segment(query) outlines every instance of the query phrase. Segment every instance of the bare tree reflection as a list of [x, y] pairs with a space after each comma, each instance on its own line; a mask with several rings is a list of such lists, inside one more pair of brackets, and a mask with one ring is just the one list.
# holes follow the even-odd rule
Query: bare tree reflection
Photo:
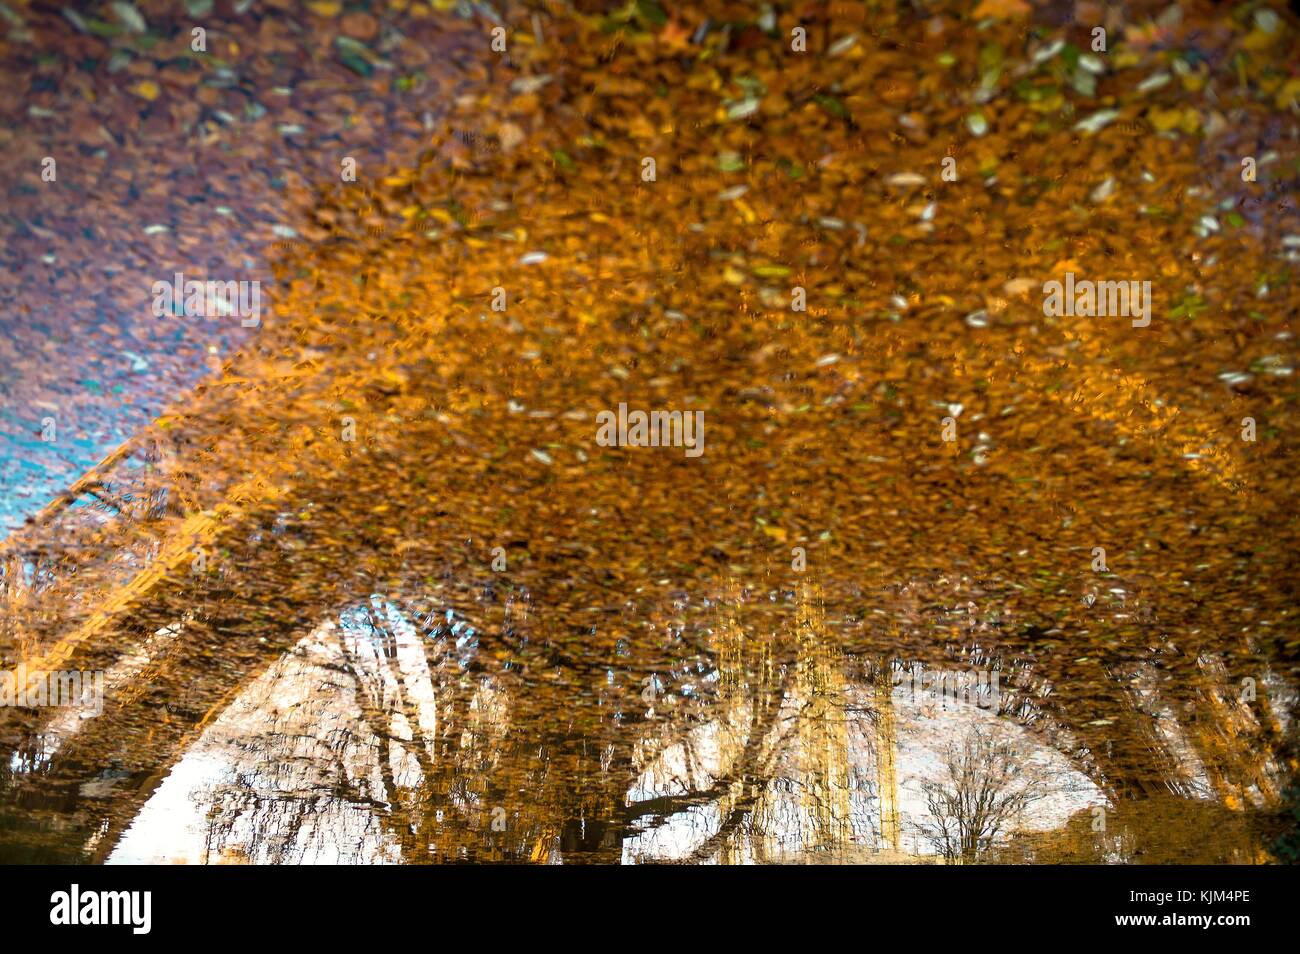
[[930, 818], [919, 826], [937, 851], [949, 862], [970, 863], [992, 848], [996, 840], [1010, 829], [1031, 804], [1045, 794], [1015, 745], [997, 739], [989, 729], [976, 725], [969, 729], [963, 739], [948, 746], [944, 762], [945, 779], [921, 783]]

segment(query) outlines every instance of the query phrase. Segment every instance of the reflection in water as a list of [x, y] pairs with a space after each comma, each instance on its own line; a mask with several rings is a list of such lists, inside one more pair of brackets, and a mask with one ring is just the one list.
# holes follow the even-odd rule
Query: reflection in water
[[[1243, 765], [1236, 776], [1258, 782], [1236, 789], [1214, 767], [1243, 756], [1223, 733], [1244, 718], [1203, 666], [1217, 729], [1185, 723], [1186, 704], [1165, 694], [1169, 674], [1155, 665], [1137, 665], [1119, 675], [1128, 692], [1080, 725], [1054, 686], [1024, 661], [989, 650], [991, 634], [977, 604], [957, 604], [940, 615], [963, 636], [935, 654], [906, 659], [846, 643], [829, 625], [818, 586], [755, 595], [734, 585], [695, 607], [678, 595], [638, 646], [619, 639], [605, 663], [582, 669], [539, 635], [527, 592], [481, 594], [501, 606], [499, 629], [485, 633], [435, 599], [377, 595], [319, 623], [259, 673], [214, 700], [205, 680], [166, 694], [165, 716], [193, 726], [177, 762], [160, 775], [139, 776], [106, 763], [77, 784], [76, 812], [122, 806], [74, 845], [76, 828], [46, 828], [72, 852], [113, 862], [402, 863], [465, 861], [782, 862], [1256, 860], [1255, 838], [1241, 809], [1269, 798], [1275, 764]], [[12, 754], [7, 775], [15, 787], [83, 764], [55, 757], [97, 725], [59, 712]], [[1081, 740], [1090, 725], [1111, 726], [1136, 712], [1150, 762], [1163, 773], [1163, 786], [1134, 800], [1123, 774], [1132, 767]], [[181, 620], [152, 634], [110, 669], [106, 683], [119, 695], [162, 672], [193, 620]], [[764, 606], [781, 608], [786, 622], [758, 630]], [[1214, 835], [1199, 842], [1186, 834], [1203, 828]]]
[[[1041, 732], [1042, 719], [1016, 718], [1003, 698], [996, 708], [932, 691], [919, 692], [900, 666], [882, 673], [884, 662], [837, 653], [828, 639], [814, 593], [803, 592], [790, 631], [765, 637], [744, 633], [733, 602], [718, 603], [706, 653], [667, 676], [646, 676], [629, 712], [594, 688], [569, 713], [573, 730], [584, 724], [579, 771], [588, 781], [573, 802], [560, 801], [544, 743], [528, 726], [535, 687], [509, 671], [495, 676], [483, 672], [473, 627], [449, 612], [425, 614], [379, 595], [318, 627], [254, 681], [207, 728], [152, 795], [108, 859], [112, 862], [372, 863], [475, 860], [555, 862], [586, 854], [627, 862], [964, 861], [1010, 856], [1011, 851], [1124, 860], [1123, 816], [1093, 779]], [[1064, 845], [1024, 847], [1069, 832]], [[1182, 796], [1208, 798], [1202, 789]]]
[[[6, 860], [373, 861], [1261, 861], [1293, 762], [1283, 746], [1296, 683], [1294, 482], [1290, 326], [1297, 295], [1282, 215], [1248, 208], [1231, 229], [1204, 225], [1242, 199], [1214, 179], [1291, 106], [1228, 64], [1242, 30], [1224, 25], [1214, 80], [1188, 74], [1158, 95], [1186, 95], [1215, 135], [1163, 130], [1160, 169], [1142, 170], [1129, 138], [1091, 135], [1089, 169], [1068, 161], [1081, 116], [1101, 117], [1095, 76], [1061, 80], [1081, 59], [1059, 24], [981, 23], [883, 5], [869, 35], [829, 15], [826, 56], [787, 57], [779, 30], [710, 15], [669, 26], [635, 3], [610, 16], [548, 15], [544, 41], [506, 60], [483, 48], [481, 22], [437, 17], [452, 83], [415, 64], [392, 73], [395, 89], [439, 111], [407, 116], [381, 90], [337, 104], [358, 139], [382, 140], [379, 113], [418, 133], [420, 154], [364, 163], [365, 183], [323, 178], [279, 214], [301, 238], [276, 257], [257, 336], [0, 545], [0, 665], [105, 672], [106, 708], [93, 720], [7, 706], [0, 716], [0, 859]], [[1045, 315], [1034, 290], [1070, 272], [1160, 279], [1150, 334], [1101, 315]], [[709, 434], [701, 457], [597, 441], [596, 416], [625, 405], [702, 414]], [[1142, 47], [1104, 76], [1115, 111], [1143, 112], [1170, 50]], [[281, 88], [270, 74], [230, 81], [227, 65], [203, 88], [229, 111], [262, 110], [266, 130], [297, 127], [310, 108], [221, 100]], [[1038, 119], [959, 115], [952, 96], [989, 80], [989, 93]], [[1287, 60], [1281, 44], [1247, 58], [1273, 87]], [[959, 179], [934, 178], [942, 144], [964, 147]], [[1215, 89], [1257, 84], [1231, 124]], [[384, 31], [394, 62], [420, 45]], [[159, 85], [158, 120], [170, 113], [174, 83]], [[1271, 190], [1288, 174], [1260, 160]]]

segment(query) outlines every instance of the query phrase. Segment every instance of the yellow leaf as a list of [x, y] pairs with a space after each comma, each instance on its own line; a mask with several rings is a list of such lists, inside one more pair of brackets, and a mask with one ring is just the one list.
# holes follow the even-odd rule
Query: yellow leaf
[[1181, 110], [1176, 108], [1165, 110], [1153, 108], [1148, 114], [1148, 118], [1155, 130], [1159, 132], [1171, 130], [1179, 126], [1183, 118]]
[[325, 18], [332, 18], [338, 16], [341, 11], [342, 5], [338, 0], [315, 0], [306, 4], [309, 10], [318, 16]]
[[1257, 51], [1265, 49], [1272, 45], [1278, 37], [1279, 33], [1268, 33], [1259, 29], [1255, 29], [1241, 40], [1241, 47], [1246, 50]]
[[655, 127], [645, 116], [639, 115], [632, 118], [629, 123], [628, 133], [635, 139], [652, 139], [656, 134]]
[[1030, 108], [1042, 113], [1050, 113], [1061, 109], [1064, 104], [1064, 98], [1062, 94], [1057, 92], [1037, 102], [1030, 103]]
[[1278, 109], [1288, 109], [1292, 102], [1300, 100], [1300, 76], [1289, 80], [1278, 92], [1275, 98], [1275, 104]]
[[151, 80], [143, 80], [132, 89], [135, 94], [148, 101], [152, 102], [158, 97], [161, 91], [157, 83]]

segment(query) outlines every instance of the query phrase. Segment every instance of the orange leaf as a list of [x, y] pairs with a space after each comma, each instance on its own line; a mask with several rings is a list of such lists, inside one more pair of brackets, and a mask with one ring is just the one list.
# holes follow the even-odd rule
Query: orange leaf
[[973, 15], [977, 19], [988, 17], [999, 19], [1007, 19], [1024, 16], [1030, 13], [1032, 7], [1024, 0], [982, 0], [976, 8]]

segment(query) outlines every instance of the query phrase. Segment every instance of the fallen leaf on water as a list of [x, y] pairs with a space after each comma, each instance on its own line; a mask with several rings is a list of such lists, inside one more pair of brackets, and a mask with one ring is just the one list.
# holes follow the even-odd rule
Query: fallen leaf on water
[[146, 100], [151, 102], [157, 99], [161, 91], [157, 83], [151, 80], [144, 80], [131, 89], [132, 93]]
[[1025, 16], [1030, 13], [1032, 7], [1024, 0], [981, 0], [980, 4], [975, 8], [973, 15], [976, 19], [986, 18], [1003, 19]]

